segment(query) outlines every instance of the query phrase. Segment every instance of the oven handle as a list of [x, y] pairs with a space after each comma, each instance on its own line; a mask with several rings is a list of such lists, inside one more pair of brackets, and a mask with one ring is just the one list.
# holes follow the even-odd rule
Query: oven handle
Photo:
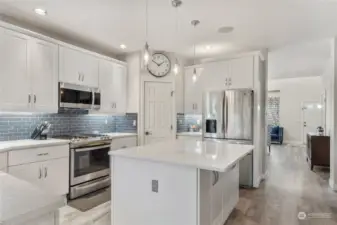
[[86, 183], [79, 185], [78, 184], [75, 188], [78, 190], [90, 188], [97, 186], [99, 184], [103, 184], [107, 183], [109, 184], [111, 179], [109, 178], [111, 177], [109, 177], [99, 180], [97, 180], [94, 182], [87, 184]]
[[110, 148], [111, 147], [110, 143], [109, 145], [103, 145], [87, 148], [81, 148], [77, 149], [75, 148], [73, 149], [76, 153], [77, 152], [91, 151], [103, 148], [108, 148], [108, 147]]

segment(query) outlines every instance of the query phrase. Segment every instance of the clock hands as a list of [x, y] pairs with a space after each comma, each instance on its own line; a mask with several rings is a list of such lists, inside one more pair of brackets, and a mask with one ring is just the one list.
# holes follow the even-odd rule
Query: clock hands
[[158, 64], [156, 61], [152, 60], [157, 66], [160, 66], [162, 64]]

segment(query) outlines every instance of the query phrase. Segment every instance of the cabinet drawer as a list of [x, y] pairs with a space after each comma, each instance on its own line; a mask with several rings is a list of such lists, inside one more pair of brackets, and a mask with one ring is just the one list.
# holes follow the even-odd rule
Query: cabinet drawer
[[22, 150], [12, 151], [9, 152], [8, 159], [8, 165], [11, 166], [29, 163], [48, 160], [53, 159], [65, 157], [69, 157], [69, 146], [67, 145], [62, 145], [60, 146], [55, 146], [39, 148], [34, 148]]
[[7, 153], [0, 153], [0, 171], [6, 171], [7, 165]]
[[123, 148], [125, 148], [137, 146], [137, 137], [127, 137], [123, 138], [113, 139], [111, 145], [111, 150], [117, 150]]

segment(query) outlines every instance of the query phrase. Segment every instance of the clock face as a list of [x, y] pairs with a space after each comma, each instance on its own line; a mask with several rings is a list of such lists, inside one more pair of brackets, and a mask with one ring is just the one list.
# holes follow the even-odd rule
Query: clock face
[[156, 53], [152, 55], [152, 59], [153, 60], [149, 61], [148, 67], [148, 71], [154, 76], [159, 77], [163, 77], [167, 75], [170, 71], [171, 67], [171, 63], [168, 57], [165, 55], [161, 53]]

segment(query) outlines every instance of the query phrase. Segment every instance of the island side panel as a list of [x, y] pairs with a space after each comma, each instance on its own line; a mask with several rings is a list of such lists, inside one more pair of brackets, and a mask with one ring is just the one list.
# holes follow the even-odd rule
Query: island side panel
[[198, 225], [198, 169], [196, 168], [177, 165], [121, 157], [115, 156], [111, 156], [112, 200], [111, 199], [112, 209], [112, 225], [173, 225]]

